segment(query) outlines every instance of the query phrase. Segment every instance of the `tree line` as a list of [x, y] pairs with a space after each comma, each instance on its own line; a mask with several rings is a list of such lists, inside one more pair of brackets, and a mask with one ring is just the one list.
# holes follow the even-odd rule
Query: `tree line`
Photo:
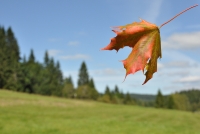
[[36, 61], [33, 49], [31, 49], [30, 54], [27, 59], [25, 55], [22, 59], [20, 56], [20, 51], [19, 46], [12, 30], [10, 27], [6, 30], [2, 27], [0, 27], [0, 64], [1, 62], [0, 69], [0, 89], [5, 89], [23, 92], [39, 94], [44, 95], [51, 95], [65, 97], [70, 97], [87, 98], [91, 98], [96, 99], [98, 93], [94, 86], [94, 83], [92, 78], [89, 79], [85, 62], [83, 62], [79, 71], [78, 87], [76, 92], [77, 96], [75, 96], [75, 89], [73, 85], [71, 76], [64, 78], [61, 70], [59, 61], [55, 61], [53, 57], [49, 57], [48, 52], [45, 52], [44, 57], [43, 63]]
[[196, 111], [200, 109], [200, 90], [182, 91], [171, 95], [163, 96], [159, 89], [154, 101], [142, 101], [135, 99], [132, 95], [128, 93], [124, 93], [115, 85], [114, 89], [110, 89], [107, 85], [105, 88], [105, 93], [99, 93], [95, 86], [95, 83], [92, 77], [90, 77], [87, 68], [86, 63], [83, 61], [80, 67], [78, 75], [78, 81], [77, 86], [75, 89], [71, 76], [64, 77], [60, 67], [59, 61], [55, 61], [53, 57], [49, 57], [47, 50], [44, 54], [44, 58], [42, 63], [38, 62], [35, 58], [34, 51], [32, 48], [28, 57], [24, 56], [22, 59], [20, 56], [20, 49], [11, 27], [6, 30], [2, 27], [0, 27], [0, 85], [0, 89], [4, 89], [22, 92], [37, 94], [69, 98], [84, 99], [90, 99], [99, 101], [107, 103], [120, 104], [138, 105], [151, 107], [162, 108], [174, 109]]
[[159, 89], [154, 101], [149, 101], [145, 102], [139, 101], [138, 104], [141, 105], [149, 107], [161, 108], [170, 109], [174, 109], [188, 111], [193, 111], [191, 112], [199, 111], [200, 109], [200, 90], [196, 89], [187, 90], [173, 93], [174, 94], [166, 95], [162, 95], [162, 93], [160, 89]]
[[[5, 89], [29, 93], [45, 95], [50, 95], [69, 98], [88, 99], [99, 100], [99, 101], [116, 103], [119, 102], [128, 103], [128, 99], [129, 101], [131, 96], [125, 95], [121, 92], [119, 93], [117, 85], [115, 88], [115, 92], [111, 92], [108, 86], [105, 94], [100, 94], [97, 90], [93, 78], [89, 76], [88, 70], [85, 62], [83, 61], [79, 70], [78, 79], [78, 85], [75, 89], [71, 76], [64, 78], [61, 70], [59, 61], [55, 61], [53, 57], [49, 57], [47, 50], [44, 54], [44, 58], [43, 63], [38, 62], [35, 57], [33, 48], [31, 49], [28, 58], [25, 55], [22, 59], [20, 56], [20, 51], [19, 46], [12, 30], [10, 26], [6, 31], [4, 27], [0, 27], [0, 64], [1, 62], [0, 69], [0, 89]], [[106, 98], [107, 94], [110, 97]]]
[[59, 61], [55, 62], [54, 59], [49, 57], [47, 51], [46, 52], [44, 58], [44, 62], [42, 63], [37, 62], [34, 55], [34, 52], [31, 48], [30, 54], [28, 58], [27, 59], [25, 55], [22, 59], [20, 56], [20, 51], [19, 46], [12, 30], [10, 27], [6, 30], [2, 27], [0, 27], [0, 64], [1, 62], [0, 69], [0, 86], [1, 90], [3, 88], [11, 90], [19, 91], [23, 92], [40, 94], [45, 95], [53, 95], [60, 96], [61, 94], [62, 85], [64, 84], [62, 73], [60, 69], [60, 65]]

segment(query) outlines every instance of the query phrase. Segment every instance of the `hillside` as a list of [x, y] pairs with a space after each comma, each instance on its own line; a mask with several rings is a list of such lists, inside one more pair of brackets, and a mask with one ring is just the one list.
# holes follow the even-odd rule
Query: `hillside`
[[39, 133], [44, 134], [109, 134], [200, 134], [200, 114], [188, 112], [172, 110], [161, 109], [147, 108], [137, 106], [115, 105], [102, 103], [91, 101], [74, 100], [58, 98], [54, 97], [47, 97], [38, 95], [34, 95], [22, 93], [13, 92], [4, 90], [0, 90], [0, 134], [35, 134]]

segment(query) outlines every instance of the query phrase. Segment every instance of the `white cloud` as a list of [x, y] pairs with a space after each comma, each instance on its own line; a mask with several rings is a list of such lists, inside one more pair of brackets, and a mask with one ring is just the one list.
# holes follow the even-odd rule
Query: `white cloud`
[[161, 85], [160, 88], [163, 89], [164, 92], [168, 92], [168, 93], [182, 90], [184, 89], [199, 88], [200, 86], [200, 61], [196, 60], [190, 55], [185, 54], [180, 51], [172, 49], [163, 49], [163, 57], [161, 61], [159, 62], [163, 65], [161, 69], [157, 72], [159, 77], [155, 77], [151, 80], [150, 81], [156, 80], [161, 81]]
[[53, 50], [48, 50], [49, 57], [50, 56], [54, 56], [58, 55], [61, 51], [60, 50], [56, 50], [52, 49]]
[[69, 44], [68, 45], [72, 46], [76, 46], [80, 44], [78, 41], [71, 41], [67, 43]]
[[164, 64], [166, 68], [167, 67], [179, 67], [177, 68], [181, 67], [179, 68], [190, 67], [191, 66], [189, 62], [190, 61], [170, 61], [172, 62], [168, 62]]
[[188, 77], [184, 77], [176, 81], [179, 82], [183, 83], [188, 82], [199, 82], [200, 84], [200, 76], [186, 76]]
[[191, 49], [189, 50], [199, 49], [200, 47], [200, 32], [192, 32], [190, 33], [180, 33], [174, 34], [167, 39], [167, 40], [162, 42], [162, 46], [165, 48], [180, 50], [186, 50]]
[[76, 60], [83, 59], [84, 60], [89, 59], [91, 58], [87, 55], [81, 54], [75, 54], [77, 55], [72, 55], [60, 56], [60, 59], [69, 60]]
[[159, 70], [163, 68], [164, 66], [165, 65], [161, 63], [157, 63], [158, 69]]
[[177, 77], [175, 76], [181, 77], [188, 76], [190, 74], [189, 70], [182, 70], [180, 71], [176, 71], [168, 72], [167, 76], [168, 75], [170, 77]]

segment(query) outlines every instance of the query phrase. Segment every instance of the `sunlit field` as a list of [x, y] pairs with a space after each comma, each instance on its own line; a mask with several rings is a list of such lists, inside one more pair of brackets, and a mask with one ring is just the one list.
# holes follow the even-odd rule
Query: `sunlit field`
[[77, 100], [43, 96], [37, 95], [33, 95], [2, 90], [0, 90], [0, 134], [200, 134], [200, 113], [196, 113], [173, 110], [147, 108], [136, 106], [115, 105], [90, 101]]

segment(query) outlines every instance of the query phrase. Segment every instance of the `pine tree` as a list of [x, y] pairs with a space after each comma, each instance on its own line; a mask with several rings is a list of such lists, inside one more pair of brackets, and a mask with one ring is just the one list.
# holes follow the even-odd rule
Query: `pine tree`
[[56, 70], [54, 60], [53, 58], [50, 58], [49, 65], [47, 67], [47, 72], [49, 79], [48, 84], [47, 88], [48, 86], [47, 92], [49, 95], [53, 95], [57, 94], [55, 90], [56, 90], [57, 86], [56, 84], [57, 78], [55, 77], [58, 77], [54, 74], [56, 74]]
[[70, 84], [74, 84], [73, 83], [71, 75], [67, 78], [65, 78], [64, 83]]
[[24, 54], [22, 61], [22, 63], [26, 64], [25, 63], [27, 62], [26, 57]]
[[110, 89], [107, 85], [106, 87], [104, 95], [105, 94], [106, 94], [110, 96], [111, 94]]
[[162, 94], [159, 88], [156, 98], [155, 103], [155, 107], [158, 108], [163, 108], [164, 106], [164, 99]]
[[15, 40], [14, 32], [13, 34], [12, 30], [10, 26], [7, 31], [6, 42], [7, 40], [6, 44], [7, 43], [8, 48], [10, 52], [9, 54], [10, 54], [13, 60], [18, 62], [20, 59], [20, 53], [18, 44], [16, 38]]
[[105, 95], [108, 95], [110, 100], [111, 102], [113, 98], [113, 93], [112, 92], [108, 86], [106, 86], [105, 93]]
[[119, 98], [120, 98], [120, 94], [119, 89], [117, 85], [115, 85], [114, 91], [114, 95]]
[[20, 56], [19, 47], [17, 43], [17, 41], [14, 36], [14, 32], [13, 34], [11, 27], [10, 29], [10, 26], [6, 32], [5, 39], [6, 45], [5, 52], [4, 52], [6, 56], [5, 59], [5, 63], [6, 63], [5, 67], [6, 69], [4, 73], [6, 75], [5, 80], [6, 78], [6, 83], [4, 84], [4, 88], [10, 89], [13, 90], [19, 90], [19, 78], [18, 78], [20, 75], [20, 66], [19, 62]]
[[89, 81], [89, 85], [91, 88], [95, 88], [94, 82], [92, 77]]
[[172, 109], [176, 108], [175, 107], [175, 103], [172, 95], [171, 95], [168, 97], [167, 108]]
[[34, 53], [32, 48], [31, 50], [28, 61], [30, 63], [35, 63], [35, 58]]
[[85, 62], [82, 62], [79, 72], [78, 85], [79, 86], [89, 84], [89, 75], [87, 71], [87, 68]]
[[59, 86], [63, 85], [63, 77], [62, 72], [60, 68], [60, 64], [59, 61], [57, 61], [56, 65], [55, 69], [56, 67], [56, 73], [58, 85], [61, 85]]
[[92, 99], [96, 100], [98, 98], [99, 94], [95, 87], [94, 81], [92, 77], [89, 81], [89, 84], [88, 84], [90, 88], [91, 96]]
[[0, 65], [1, 63], [0, 68], [0, 88], [2, 89], [6, 83], [6, 75], [5, 75], [8, 65], [7, 61], [8, 57], [8, 54], [5, 52], [7, 52], [6, 41], [6, 35], [5, 31], [3, 27], [0, 27], [0, 49], [1, 47], [0, 52]]
[[127, 104], [131, 104], [132, 103], [132, 99], [128, 91], [125, 96], [124, 103]]
[[62, 95], [63, 97], [74, 98], [76, 97], [75, 92], [74, 86], [72, 80], [71, 76], [69, 76], [69, 77], [64, 79], [64, 86], [62, 90]]
[[43, 68], [42, 64], [39, 64], [41, 63], [35, 61], [35, 58], [33, 49], [31, 49], [29, 57], [27, 63], [25, 63], [25, 68], [23, 69], [24, 75], [24, 76], [26, 79], [24, 84], [24, 89], [22, 89], [26, 92], [31, 93], [41, 94], [41, 89], [42, 91], [41, 85], [43, 81], [43, 77], [42, 74]]
[[[54, 65], [50, 65], [50, 58], [49, 59], [48, 53], [46, 50], [44, 57], [43, 66], [41, 72], [41, 80], [42, 78], [41, 82], [42, 81], [40, 85], [40, 90], [38, 90], [38, 94], [46, 95], [50, 95], [52, 94], [51, 83], [51, 79], [52, 79], [51, 75], [53, 75], [52, 72], [53, 74], [52, 70], [53, 71], [52, 69]], [[51, 61], [52, 62], [51, 64], [55, 64], [54, 63], [54, 61]]]
[[104, 94], [97, 100], [108, 103], [111, 103], [111, 95], [110, 88], [107, 86], [106, 86]]
[[44, 66], [47, 67], [49, 63], [49, 58], [48, 51], [45, 52], [44, 62]]
[[119, 89], [117, 85], [116, 84], [114, 89], [115, 93], [115, 94], [119, 94]]
[[63, 82], [63, 77], [62, 73], [60, 69], [60, 64], [58, 60], [55, 67], [55, 80], [54, 78], [56, 87], [54, 91], [56, 92], [54, 94], [57, 96], [62, 96], [62, 92], [63, 86], [64, 85]]

